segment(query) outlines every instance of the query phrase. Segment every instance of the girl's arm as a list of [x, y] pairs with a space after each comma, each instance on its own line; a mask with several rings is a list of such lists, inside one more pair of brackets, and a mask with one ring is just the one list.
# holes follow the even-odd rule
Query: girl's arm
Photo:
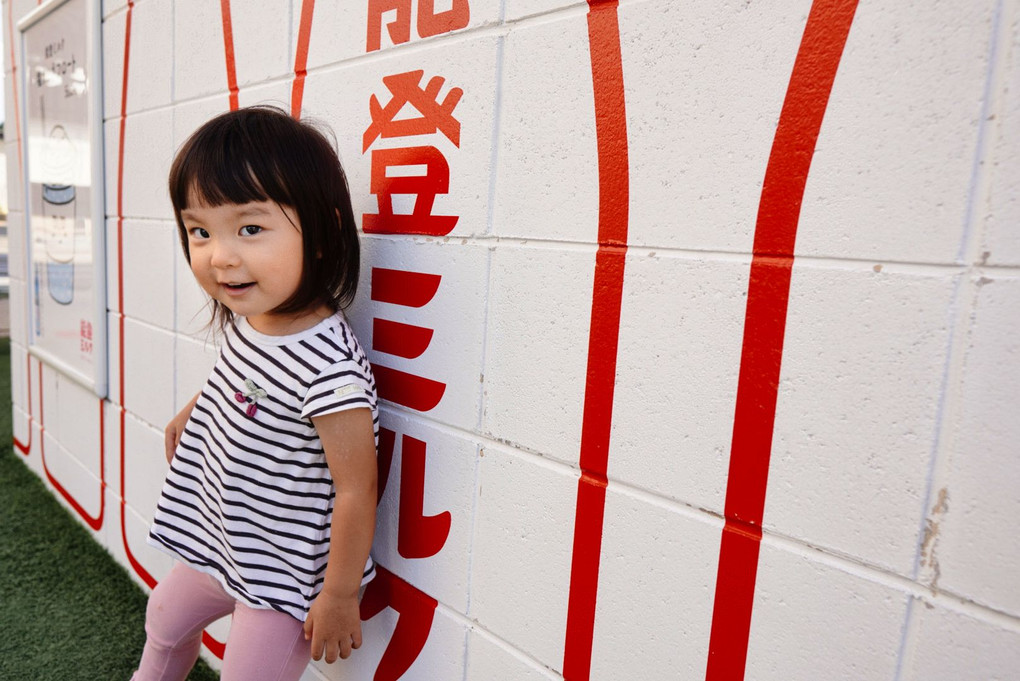
[[173, 458], [187, 422], [201, 393], [199, 393], [172, 419], [166, 427], [164, 432], [165, 438], [165, 454], [168, 464]]
[[331, 541], [323, 588], [311, 606], [304, 627], [306, 639], [311, 640], [312, 657], [317, 660], [325, 655], [326, 663], [333, 663], [338, 657], [346, 659], [362, 643], [358, 596], [374, 533], [376, 508], [377, 464], [372, 415], [368, 408], [357, 408], [314, 417], [312, 421], [320, 437], [336, 490], [331, 528]]

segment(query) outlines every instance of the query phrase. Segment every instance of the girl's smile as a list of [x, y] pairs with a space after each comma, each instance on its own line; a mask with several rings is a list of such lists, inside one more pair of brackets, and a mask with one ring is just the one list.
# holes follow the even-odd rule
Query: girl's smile
[[296, 292], [302, 276], [303, 244], [300, 223], [293, 209], [268, 201], [212, 206], [201, 203], [192, 196], [187, 209], [181, 211], [181, 217], [186, 229], [192, 271], [206, 293], [238, 315], [245, 316], [256, 330], [269, 335], [281, 335], [296, 332], [310, 327], [330, 313], [325, 306], [293, 314], [280, 314], [273, 312]]

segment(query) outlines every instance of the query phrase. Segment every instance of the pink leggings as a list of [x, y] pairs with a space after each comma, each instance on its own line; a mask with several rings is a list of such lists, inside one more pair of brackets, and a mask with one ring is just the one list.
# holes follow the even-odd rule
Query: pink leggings
[[139, 667], [132, 681], [184, 681], [199, 656], [202, 630], [216, 620], [228, 614], [233, 614], [221, 672], [221, 681], [297, 681], [310, 660], [310, 642], [305, 640], [302, 623], [290, 615], [272, 610], [255, 609], [233, 599], [214, 578], [178, 563], [156, 587], [148, 600], [146, 619], [147, 639]]

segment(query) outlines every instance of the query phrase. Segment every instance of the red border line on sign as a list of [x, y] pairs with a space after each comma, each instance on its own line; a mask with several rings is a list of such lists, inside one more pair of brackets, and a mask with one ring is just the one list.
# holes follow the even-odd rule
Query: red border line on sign
[[739, 681], [744, 679], [778, 389], [796, 236], [802, 200], [810, 166], [831, 90], [857, 6], [857, 0], [814, 0], [793, 69], [766, 170], [755, 230], [725, 505], [725, 523], [722, 535], [706, 676], [706, 681]]
[[608, 460], [627, 240], [629, 191], [628, 149], [621, 49], [616, 0], [589, 0], [588, 26], [594, 96], [598, 155], [599, 195], [598, 245], [595, 268], [580, 451], [581, 474], [578, 484], [563, 668], [565, 678], [574, 681], [589, 678], [590, 670], [606, 491]]
[[294, 71], [295, 77], [292, 88], [291, 116], [297, 120], [301, 115], [305, 79], [307, 74], [306, 69], [315, 0], [303, 0], [300, 19], [298, 40], [296, 50]]
[[221, 14], [223, 33], [227, 79], [229, 94], [229, 109], [233, 111], [239, 109], [239, 89], [237, 83], [231, 13], [230, 0], [221, 0]]
[[103, 525], [105, 510], [105, 491], [107, 486], [105, 479], [105, 441], [104, 400], [99, 400], [100, 475], [99, 498], [100, 509], [97, 516], [90, 515], [84, 508], [61, 484], [50, 470], [46, 462], [45, 447], [45, 427], [44, 418], [45, 410], [41, 407], [44, 403], [43, 382], [43, 365], [40, 361], [38, 365], [39, 396], [40, 406], [39, 426], [40, 430], [40, 452], [43, 469], [48, 480], [59, 493], [93, 531], [99, 531]]

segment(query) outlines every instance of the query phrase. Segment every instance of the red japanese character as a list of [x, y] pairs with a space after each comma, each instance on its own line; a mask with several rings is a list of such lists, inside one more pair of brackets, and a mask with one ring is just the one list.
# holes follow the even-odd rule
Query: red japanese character
[[[370, 52], [381, 49], [381, 38], [383, 14], [392, 11], [396, 13], [394, 20], [385, 25], [391, 41], [394, 45], [409, 42], [411, 23], [411, 0], [369, 0], [366, 51]], [[469, 0], [453, 0], [451, 9], [436, 14], [434, 0], [418, 0], [417, 29], [420, 37], [425, 38], [460, 29], [468, 25], [470, 18]]]
[[437, 554], [445, 544], [451, 528], [452, 516], [448, 510], [433, 516], [424, 516], [425, 465], [427, 445], [424, 441], [419, 440], [403, 434], [402, 442], [400, 504], [398, 527], [398, 551], [402, 557], [410, 559], [430, 557]]
[[[459, 216], [431, 214], [436, 195], [449, 193], [449, 165], [440, 151], [431, 146], [392, 149], [374, 150], [372, 156], [370, 191], [378, 197], [378, 214], [363, 214], [363, 229], [366, 233], [417, 234], [436, 236], [444, 236], [452, 231], [457, 223]], [[393, 211], [393, 194], [414, 195], [414, 205], [411, 214], [398, 214]], [[409, 174], [423, 170], [425, 174]]]
[[[460, 131], [460, 122], [453, 117], [453, 111], [464, 92], [459, 88], [452, 88], [440, 104], [438, 100], [444, 79], [438, 76], [431, 78], [424, 90], [419, 86], [425, 71], [417, 70], [384, 77], [383, 82], [393, 96], [384, 108], [374, 94], [370, 98], [369, 107], [372, 121], [363, 136], [363, 152], [367, 150], [378, 137], [389, 138], [430, 134], [440, 131], [455, 145], [459, 147]], [[394, 119], [408, 103], [422, 115], [417, 117]]]
[[363, 621], [371, 619], [387, 607], [393, 608], [398, 614], [397, 622], [392, 636], [384, 652], [374, 675], [374, 681], [397, 681], [410, 667], [417, 658], [428, 639], [438, 602], [377, 564], [377, 575], [366, 588], [360, 607], [360, 614]]

